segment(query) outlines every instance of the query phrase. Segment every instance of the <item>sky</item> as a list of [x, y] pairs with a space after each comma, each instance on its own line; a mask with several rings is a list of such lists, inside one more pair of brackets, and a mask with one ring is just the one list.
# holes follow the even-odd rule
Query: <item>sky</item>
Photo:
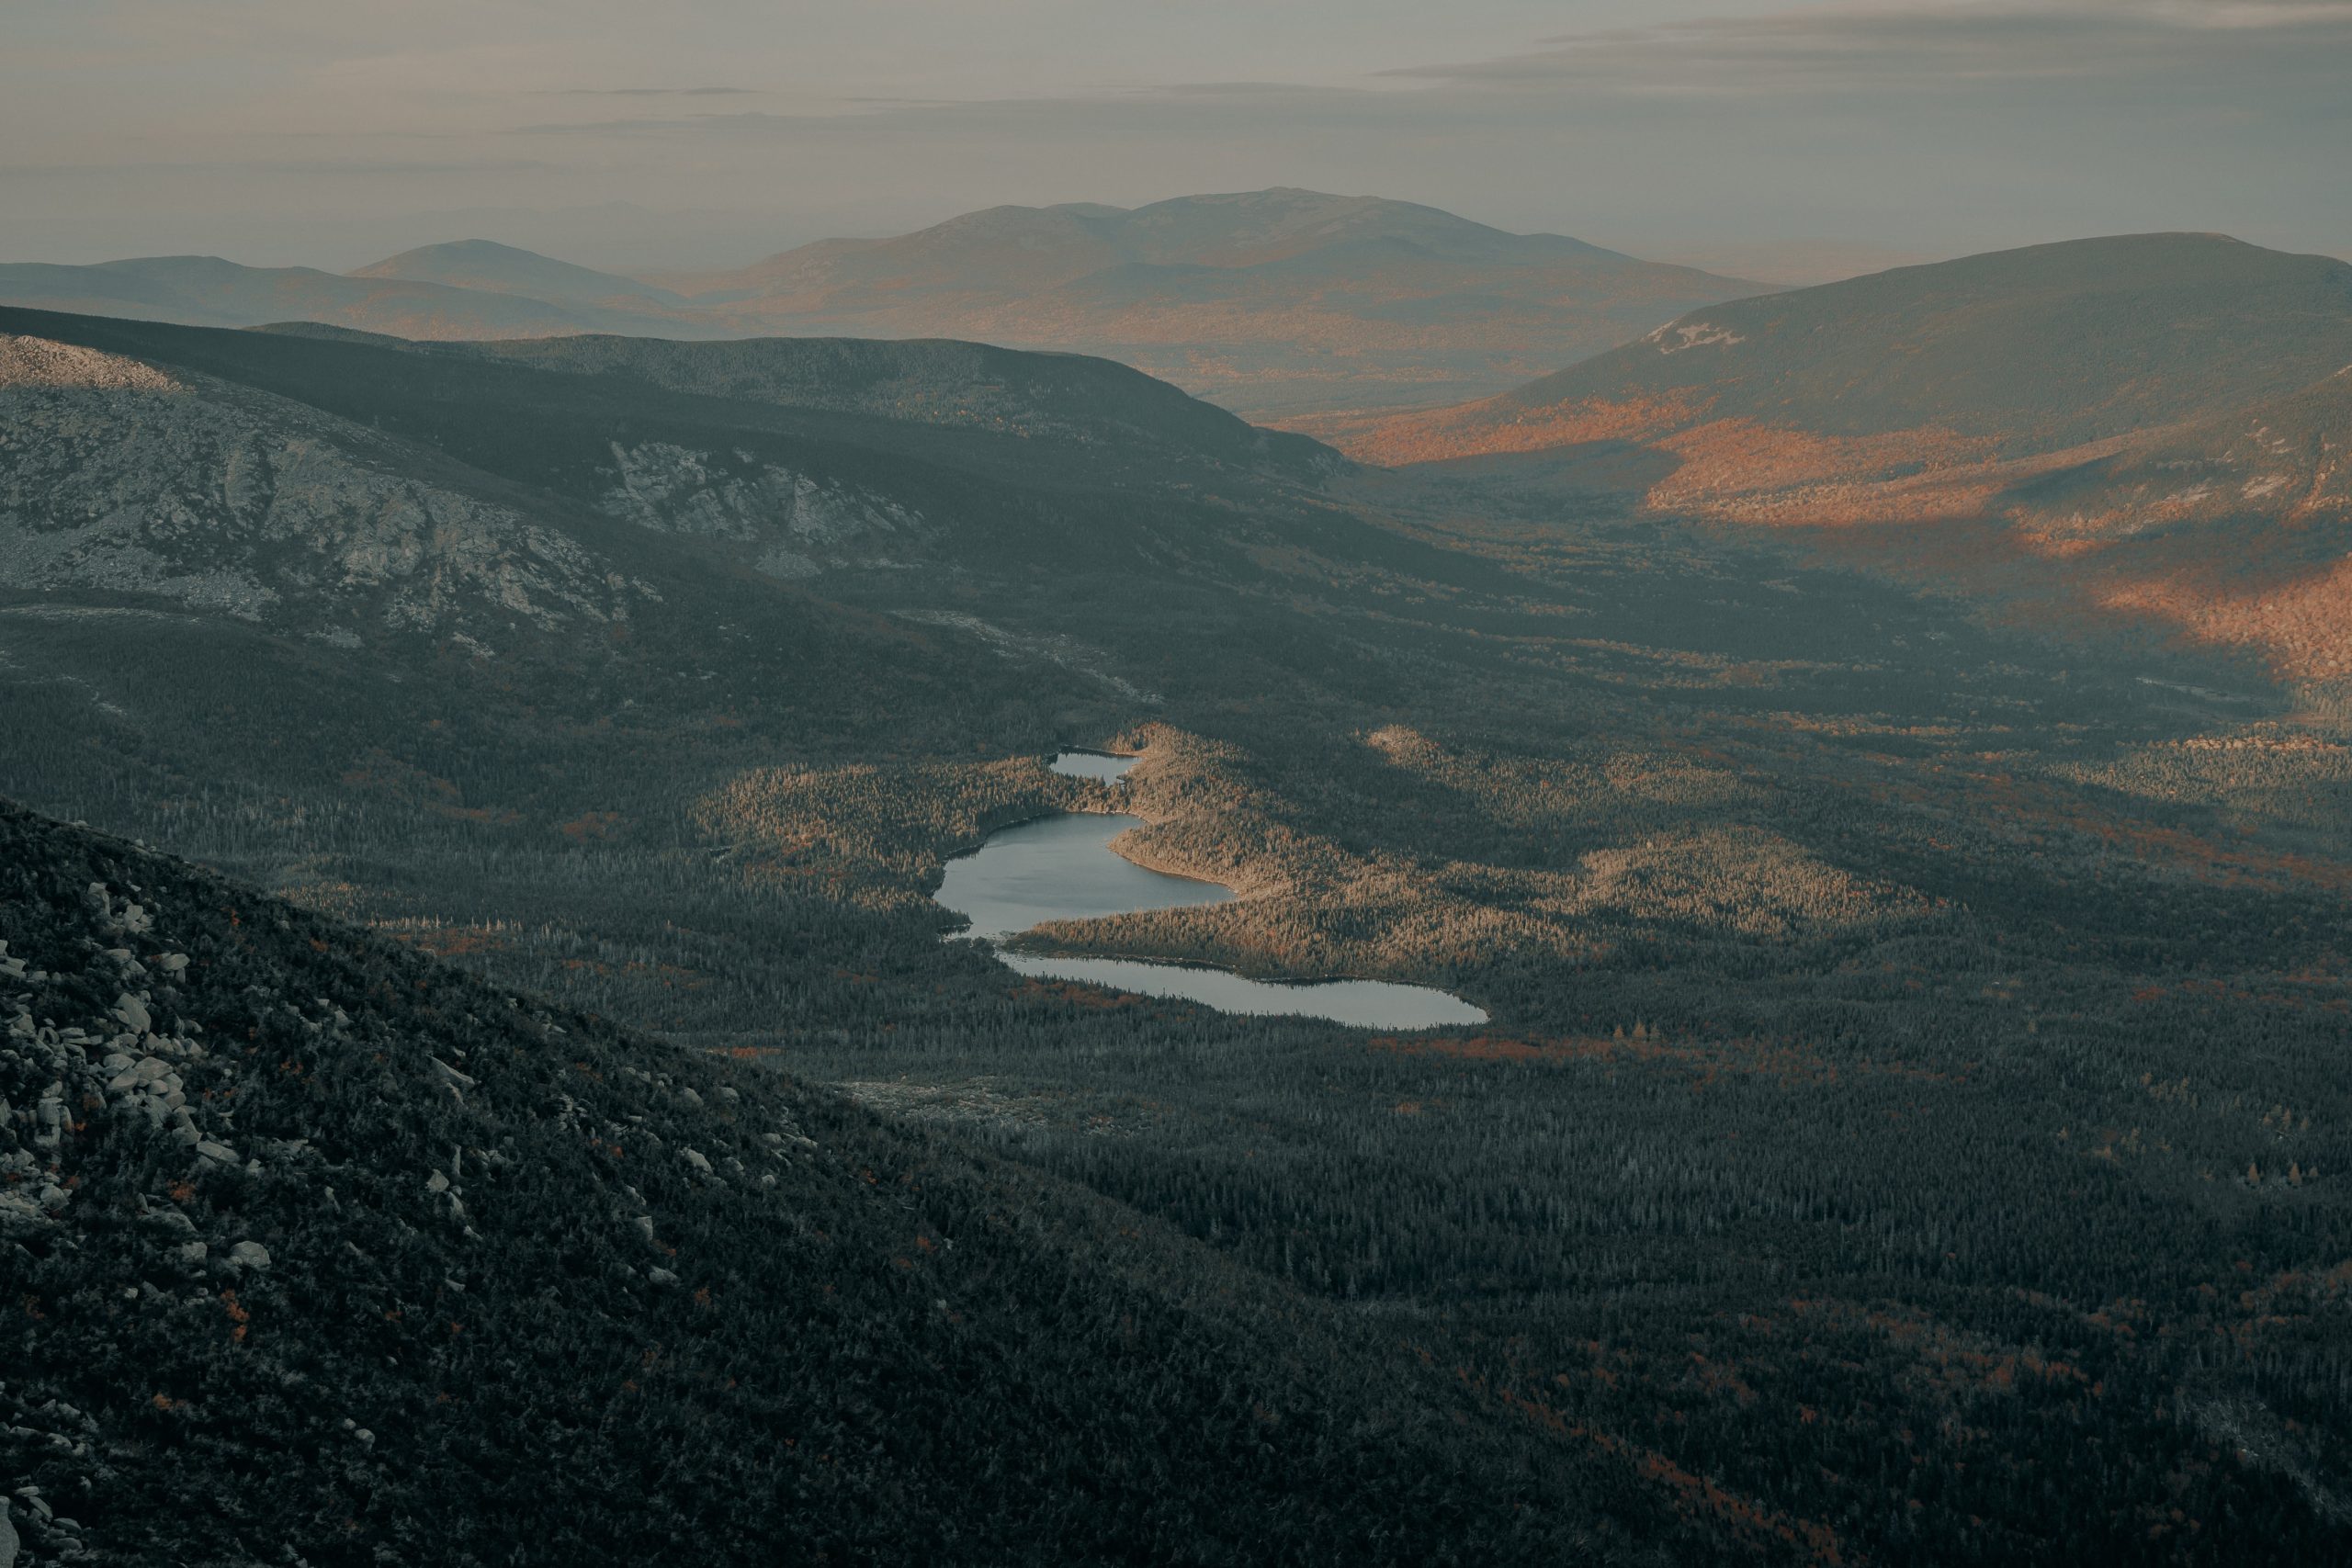
[[820, 236], [898, 232], [992, 204], [1147, 200], [1280, 185], [1419, 200], [1487, 222], [1762, 276], [1835, 271], [2101, 232], [2210, 229], [2278, 247], [2352, 256], [2352, 0], [0, 0], [0, 261], [85, 261], [183, 252], [343, 269], [440, 239], [492, 238], [605, 267], [729, 266]]

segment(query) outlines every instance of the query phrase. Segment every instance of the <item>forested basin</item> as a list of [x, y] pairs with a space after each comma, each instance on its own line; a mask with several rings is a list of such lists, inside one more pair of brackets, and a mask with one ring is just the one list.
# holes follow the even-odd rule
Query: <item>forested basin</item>
[[[1112, 850], [1112, 840], [1145, 822], [1126, 814], [1065, 813], [1017, 824], [992, 833], [979, 850], [949, 862], [934, 900], [971, 922], [967, 934], [995, 943], [1050, 920], [1093, 919], [1144, 910], [1227, 901], [1236, 896], [1225, 886], [1148, 869]], [[1354, 1026], [1402, 1030], [1484, 1023], [1487, 1014], [1465, 1002], [1430, 987], [1369, 980], [1259, 981], [1212, 966], [1005, 952], [1000, 945], [998, 958], [1021, 974], [1192, 1001], [1234, 1014], [1319, 1018]], [[1114, 781], [1134, 760], [1066, 751], [1053, 764], [1057, 771]]]

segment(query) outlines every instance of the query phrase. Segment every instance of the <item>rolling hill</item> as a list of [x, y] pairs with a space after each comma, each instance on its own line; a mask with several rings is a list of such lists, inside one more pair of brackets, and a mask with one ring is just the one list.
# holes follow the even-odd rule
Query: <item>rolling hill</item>
[[[455, 689], [469, 694], [446, 737], [462, 771], [519, 747], [569, 750], [611, 723], [730, 755], [838, 747], [856, 734], [914, 745], [936, 712], [1001, 713], [1018, 728], [1043, 723], [1033, 705], [1125, 703], [1148, 678], [1098, 638], [1122, 624], [1121, 587], [1151, 579], [1163, 612], [1230, 618], [1230, 584], [1262, 581], [1264, 550], [1314, 544], [1374, 558], [1408, 547], [1332, 509], [1316, 487], [1343, 463], [1305, 437], [1270, 434], [1112, 363], [940, 344], [667, 344], [578, 337], [556, 345], [425, 345], [314, 332], [243, 332], [0, 310], [0, 593], [24, 600], [0, 633], [17, 667], [113, 687], [153, 682], [164, 645], [243, 721], [198, 725], [175, 706], [141, 718], [235, 771], [262, 756], [305, 775], [366, 756]], [[619, 796], [668, 793], [625, 747], [530, 784], [602, 811]], [[989, 585], [1050, 580], [1085, 588], [1074, 604], [1040, 607], [1056, 636], [1006, 638]], [[112, 619], [138, 626], [93, 668], [77, 638]], [[894, 713], [871, 694], [910, 683], [943, 705]], [[298, 705], [238, 701], [236, 670]], [[1020, 671], [1042, 665], [1069, 673], [1026, 692]], [[345, 695], [314, 705], [300, 694], [320, 680]]]
[[[2338, 456], [2347, 438], [2342, 371], [2352, 365], [2352, 266], [2328, 257], [2279, 254], [2212, 234], [2158, 234], [2071, 242], [1910, 268], [1692, 311], [1644, 338], [1499, 396], [1442, 412], [1355, 422], [1300, 422], [1359, 457], [1389, 465], [1482, 459], [1510, 465], [1564, 492], [1606, 495], [1633, 510], [1777, 529], [1879, 524], [1881, 536], [1827, 539], [1823, 546], [1959, 590], [2063, 596], [2154, 615], [2199, 637], [2256, 647], [2300, 678], [2332, 679], [2352, 671], [2340, 558], [2346, 537]], [[1941, 530], [1932, 547], [1885, 528]]]
[[2005, 457], [2059, 449], [2295, 390], [2352, 363], [2352, 265], [2325, 256], [2286, 255], [2216, 235], [2159, 234], [2069, 242], [1906, 268], [1691, 311], [1633, 342], [1484, 401], [1364, 426], [1341, 442], [1353, 452], [1392, 462], [1547, 449], [1596, 440], [1652, 440], [1731, 423], [1831, 439], [1946, 441], [1969, 453]]
[[[167, 794], [208, 774], [272, 777], [297, 793], [363, 779], [402, 811], [474, 810], [468, 795], [528, 798], [552, 820], [670, 820], [682, 789], [756, 760], [922, 745], [942, 723], [1045, 734], [1062, 724], [1104, 724], [1150, 690], [1166, 650], [1116, 649], [1132, 585], [1151, 581], [1157, 615], [1234, 622], [1233, 585], [1264, 581], [1263, 551], [1315, 545], [1374, 559], [1405, 547], [1329, 508], [1313, 488], [1338, 459], [1303, 437], [1269, 435], [1118, 365], [949, 344], [711, 345], [711, 366], [658, 344], [650, 371], [605, 368], [627, 345], [575, 340], [591, 360], [563, 371], [491, 351], [1, 311], [0, 666], [46, 697], [97, 693], [134, 753], [170, 758]], [[760, 374], [761, 398], [673, 390], [651, 376], [714, 387], [749, 366]], [[1259, 661], [1285, 655], [1243, 643], [1233, 650], [1242, 682], [1268, 679]], [[856, 367], [821, 399], [808, 390], [811, 363]], [[676, 768], [647, 772], [647, 749], [672, 753]]]
[[353, 270], [345, 276], [363, 279], [392, 279], [429, 283], [465, 289], [519, 296], [550, 302], [623, 310], [676, 306], [679, 298], [656, 287], [489, 241], [470, 240], [422, 246]]

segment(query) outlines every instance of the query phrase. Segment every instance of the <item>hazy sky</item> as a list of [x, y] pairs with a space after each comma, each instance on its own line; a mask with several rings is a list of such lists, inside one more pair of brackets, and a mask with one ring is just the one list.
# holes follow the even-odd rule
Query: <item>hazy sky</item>
[[2284, 247], [2352, 254], [2352, 0], [1864, 0], [1796, 7], [1781, 0], [0, 0], [0, 260], [78, 260], [184, 251], [344, 267], [435, 239], [489, 236], [604, 265], [734, 264], [825, 233], [890, 233], [994, 202], [1144, 201], [1191, 192], [1290, 185], [1418, 199], [1513, 229], [1556, 231], [1646, 254], [1701, 259], [1821, 238], [1935, 255], [2091, 232], [2205, 228]]

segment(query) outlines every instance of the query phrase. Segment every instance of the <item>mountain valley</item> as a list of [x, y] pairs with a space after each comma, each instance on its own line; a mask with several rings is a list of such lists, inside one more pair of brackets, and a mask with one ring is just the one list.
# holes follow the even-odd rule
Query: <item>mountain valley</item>
[[[1519, 450], [1459, 412], [1411, 429], [1476, 433], [1476, 450], [1265, 431], [1105, 360], [958, 344], [560, 338], [447, 344], [0, 310], [0, 783], [8, 854], [9, 1123], [38, 1176], [9, 1284], [28, 1366], [6, 1431], [76, 1538], [130, 1562], [288, 1546], [322, 1563], [413, 1546], [461, 1476], [418, 1464], [438, 1440], [544, 1470], [554, 1528], [751, 1561], [821, 1527], [844, 1562], [897, 1530], [941, 1562], [1053, 1561], [1056, 1528], [1096, 1556], [1229, 1561], [1246, 1538], [1330, 1561], [2313, 1562], [2344, 1543], [2352, 1371], [2344, 1341], [2352, 712], [2325, 662], [2036, 573], [2127, 549], [2209, 575], [2324, 568], [2339, 486], [2326, 270], [2308, 266], [2242, 307], [2271, 333], [2233, 359], [2165, 349], [2162, 320], [2041, 437], [2040, 391], [1993, 403], [1942, 371], [1841, 403], [1837, 358], [1734, 382], [1693, 369], [1818, 308], [1812, 289], [1702, 312], [1740, 339], [1614, 350], [1520, 423], [1576, 434]], [[1487, 1025], [1396, 1032], [1230, 1014], [1009, 972], [930, 899], [948, 858], [1014, 820], [1114, 807], [1144, 819], [1121, 852], [1240, 896], [1035, 932], [1057, 953], [1210, 963], [1258, 978], [1374, 977], [1439, 987], [1488, 1012]], [[1772, 450], [1951, 439], [1978, 466], [2018, 463], [2011, 528], [2098, 547], [1992, 552], [1975, 514], [1793, 522], [1848, 474], [1879, 498], [1947, 471], [1761, 465], [1742, 506], [1786, 492], [1787, 524], [1670, 491], [1690, 433], [1744, 419]], [[190, 1421], [221, 1466], [272, 1452], [289, 1479], [237, 1514], [85, 1502], [165, 1438]], [[178, 1148], [131, 1045], [220, 1100], [189, 1041], [236, 1066], [234, 1169]], [[211, 1325], [187, 1365], [135, 1374], [148, 1315]], [[2063, 366], [2066, 309], [1978, 304]], [[505, 1561], [493, 1510], [463, 1506], [441, 1560]], [[1117, 789], [1044, 765], [1070, 743], [1140, 758]], [[284, 1354], [318, 1393], [263, 1404], [250, 1362]], [[593, 1410], [545, 1384], [549, 1356], [610, 1377]], [[825, 1422], [838, 1476], [774, 1445]], [[420, 1164], [464, 1189], [469, 1242]], [[677, 1448], [695, 1464], [648, 1475], [628, 1456]], [[546, 1419], [486, 1414], [501, 1383]], [[800, 1371], [743, 1376], [780, 1339]]]
[[278, 0], [0, 6], [0, 1568], [2307, 1568], [2352, 1561], [2352, 164], [2342, 158], [2352, 0], [1697, 0], [1343, 6], [868, 3], [324, 6]]

